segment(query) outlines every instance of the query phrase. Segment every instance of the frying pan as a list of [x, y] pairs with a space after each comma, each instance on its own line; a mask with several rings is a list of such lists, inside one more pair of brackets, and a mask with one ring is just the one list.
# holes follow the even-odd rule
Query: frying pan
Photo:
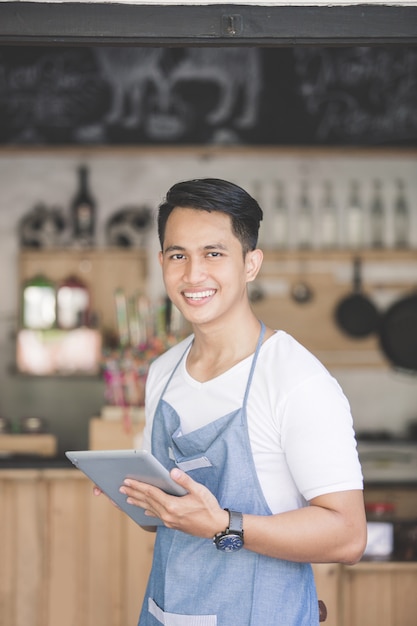
[[345, 334], [355, 338], [363, 338], [377, 331], [379, 326], [379, 313], [373, 302], [366, 296], [362, 293], [361, 266], [361, 258], [356, 256], [353, 260], [353, 292], [342, 299], [336, 307], [335, 312], [335, 318], [338, 325]]
[[382, 351], [386, 357], [394, 367], [417, 373], [417, 291], [407, 294], [395, 302], [382, 314], [381, 319], [379, 333], [379, 340]]

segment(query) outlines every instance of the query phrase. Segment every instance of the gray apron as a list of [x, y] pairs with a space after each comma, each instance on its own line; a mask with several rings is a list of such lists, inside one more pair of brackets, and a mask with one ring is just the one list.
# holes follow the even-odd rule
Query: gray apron
[[[318, 605], [312, 569], [309, 564], [290, 562], [258, 554], [244, 548], [234, 554], [218, 551], [210, 539], [203, 539], [161, 526], [157, 531], [152, 569], [138, 626], [271, 626], [315, 626], [319, 624]], [[174, 374], [186, 351], [173, 371], [162, 393], [156, 410], [152, 433], [152, 453], [170, 470], [176, 466], [185, 471], [196, 481], [205, 485], [217, 498], [221, 507], [256, 515], [272, 515], [264, 496], [256, 472], [248, 433], [246, 407], [251, 384], [265, 329], [263, 325], [253, 358], [242, 407], [190, 433], [182, 435], [179, 415], [163, 398]]]

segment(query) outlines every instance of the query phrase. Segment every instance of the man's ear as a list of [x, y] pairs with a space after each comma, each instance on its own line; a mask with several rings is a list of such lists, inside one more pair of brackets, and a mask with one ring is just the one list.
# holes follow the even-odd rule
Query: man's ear
[[246, 256], [245, 261], [246, 268], [247, 282], [253, 281], [257, 276], [262, 264], [263, 260], [263, 252], [259, 249], [254, 249], [256, 250], [249, 251]]
[[163, 261], [163, 252], [161, 251], [159, 251], [158, 256], [159, 262], [162, 267]]

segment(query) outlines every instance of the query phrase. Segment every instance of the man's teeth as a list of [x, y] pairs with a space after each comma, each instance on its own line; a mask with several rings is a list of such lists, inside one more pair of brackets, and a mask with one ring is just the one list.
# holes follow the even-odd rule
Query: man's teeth
[[194, 299], [197, 300], [209, 297], [215, 294], [215, 290], [205, 290], [207, 291], [197, 292], [184, 292], [184, 296], [190, 299]]

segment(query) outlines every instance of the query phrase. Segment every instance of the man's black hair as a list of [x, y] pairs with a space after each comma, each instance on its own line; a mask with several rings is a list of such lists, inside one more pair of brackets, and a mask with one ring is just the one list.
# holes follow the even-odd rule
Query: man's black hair
[[263, 213], [257, 201], [248, 194], [244, 189], [233, 183], [220, 179], [206, 178], [180, 182], [172, 186], [167, 193], [165, 200], [159, 205], [158, 220], [158, 235], [162, 251], [166, 225], [169, 216], [175, 207], [189, 208], [208, 211], [219, 211], [230, 216], [232, 224], [232, 230], [241, 243], [244, 254], [256, 248], [260, 223], [263, 217]]

